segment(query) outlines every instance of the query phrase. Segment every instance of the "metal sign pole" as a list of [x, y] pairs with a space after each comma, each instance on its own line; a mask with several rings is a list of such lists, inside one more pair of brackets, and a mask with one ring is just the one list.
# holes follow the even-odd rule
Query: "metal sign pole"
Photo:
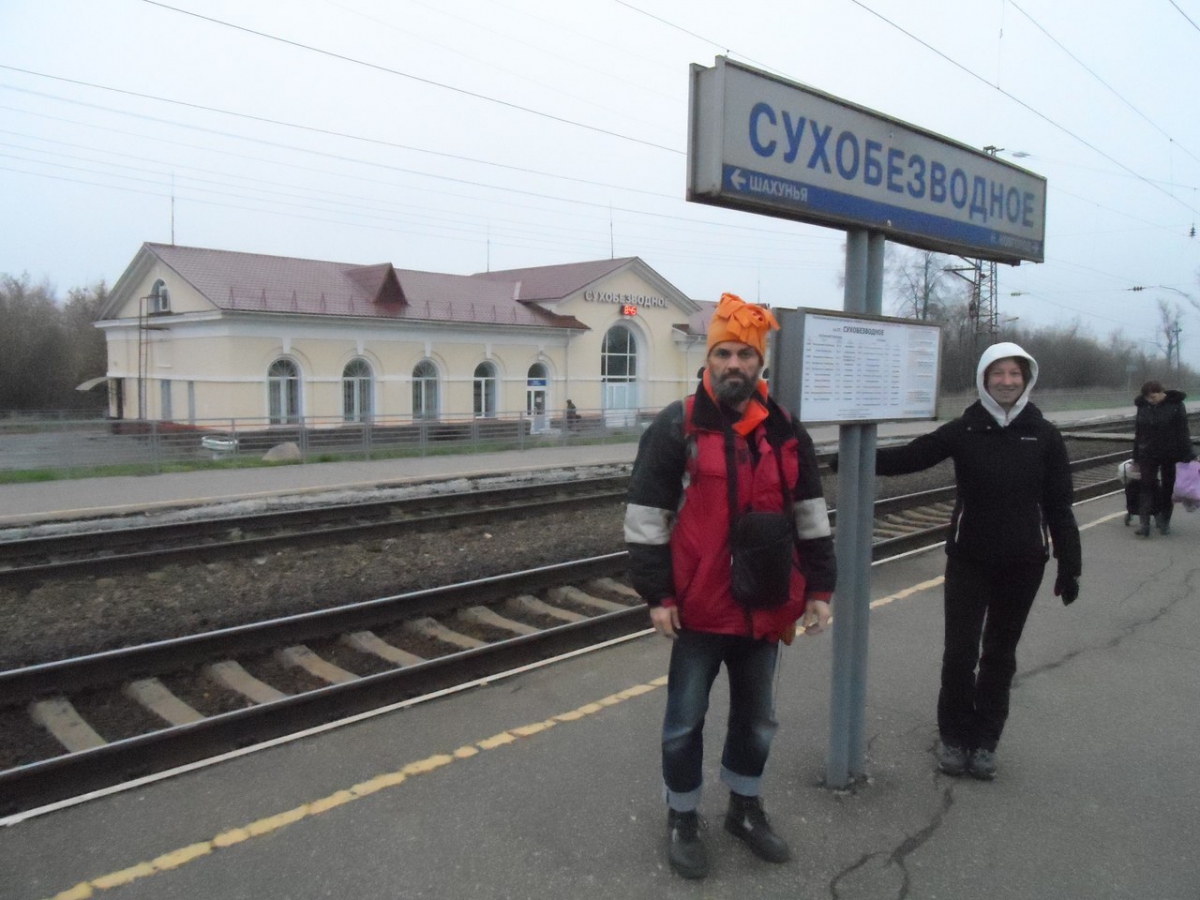
[[[826, 771], [826, 785], [842, 789], [864, 772], [864, 732], [869, 623], [871, 546], [873, 529], [874, 465], [877, 429], [876, 425], [842, 425], [839, 430], [839, 475], [835, 548], [838, 570], [838, 583], [833, 632], [830, 740]], [[885, 242], [882, 235], [858, 231], [847, 234], [845, 312], [878, 314], [882, 304], [882, 265]]]

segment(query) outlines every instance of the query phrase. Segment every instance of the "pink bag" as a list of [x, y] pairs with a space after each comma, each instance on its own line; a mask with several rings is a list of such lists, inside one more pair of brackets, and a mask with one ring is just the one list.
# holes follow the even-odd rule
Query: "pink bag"
[[1176, 464], [1176, 479], [1172, 499], [1180, 503], [1189, 512], [1193, 512], [1200, 508], [1200, 462], [1192, 461], [1190, 462]]

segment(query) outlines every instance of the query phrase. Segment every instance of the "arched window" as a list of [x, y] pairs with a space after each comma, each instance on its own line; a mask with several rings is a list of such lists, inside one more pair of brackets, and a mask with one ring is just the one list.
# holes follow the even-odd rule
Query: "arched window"
[[347, 364], [343, 372], [343, 413], [346, 422], [366, 422], [371, 419], [373, 411], [373, 374], [370, 366], [364, 359], [356, 358]]
[[495, 366], [489, 362], [482, 362], [475, 368], [473, 385], [474, 403], [473, 408], [475, 417], [495, 417], [497, 410], [497, 379]]
[[605, 410], [635, 409], [637, 405], [637, 350], [635, 338], [629, 329], [621, 325], [613, 325], [604, 336], [601, 357], [601, 378], [603, 386]]
[[271, 424], [286, 424], [299, 422], [301, 405], [299, 370], [293, 361], [286, 359], [278, 359], [270, 365], [268, 372], [268, 387], [269, 419]]
[[158, 279], [155, 283], [148, 299], [148, 303], [147, 312], [152, 314], [157, 313], [167, 313], [171, 312], [169, 291], [162, 279]]
[[423, 360], [414, 367], [413, 374], [413, 417], [417, 419], [437, 419], [439, 412], [438, 372], [435, 365], [430, 360]]

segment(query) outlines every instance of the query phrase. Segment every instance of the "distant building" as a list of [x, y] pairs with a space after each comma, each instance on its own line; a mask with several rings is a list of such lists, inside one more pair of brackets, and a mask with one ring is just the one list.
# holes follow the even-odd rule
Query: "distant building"
[[265, 426], [301, 423], [318, 427], [349, 423], [527, 416], [538, 423], [561, 416], [569, 398], [580, 411], [619, 419], [639, 409], [657, 409], [693, 390], [705, 356], [705, 333], [713, 304], [692, 301], [637, 257], [482, 273], [465, 276], [397, 269], [390, 264], [359, 265], [145, 243], [115, 285], [97, 324], [107, 338], [110, 417], [121, 419], [147, 419], [205, 426], [231, 419]]

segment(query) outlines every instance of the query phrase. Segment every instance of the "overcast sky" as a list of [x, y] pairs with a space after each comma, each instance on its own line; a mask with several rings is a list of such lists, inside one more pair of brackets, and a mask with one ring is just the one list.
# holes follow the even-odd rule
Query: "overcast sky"
[[975, 147], [1000, 146], [1003, 156], [1048, 179], [1045, 263], [998, 267], [1000, 315], [1039, 325], [1080, 323], [1099, 340], [1116, 331], [1151, 350], [1158, 339], [1158, 299], [1183, 308], [1183, 357], [1200, 369], [1200, 207], [1200, 121], [1195, 61], [1200, 55], [1200, 0], [739, 0], [286, 0], [0, 0], [0, 273], [48, 281], [59, 291], [117, 278], [146, 241], [460, 274], [635, 255], [694, 299], [715, 300], [725, 290], [775, 305], [842, 308], [843, 232], [686, 202], [688, 71], [724, 55]]

